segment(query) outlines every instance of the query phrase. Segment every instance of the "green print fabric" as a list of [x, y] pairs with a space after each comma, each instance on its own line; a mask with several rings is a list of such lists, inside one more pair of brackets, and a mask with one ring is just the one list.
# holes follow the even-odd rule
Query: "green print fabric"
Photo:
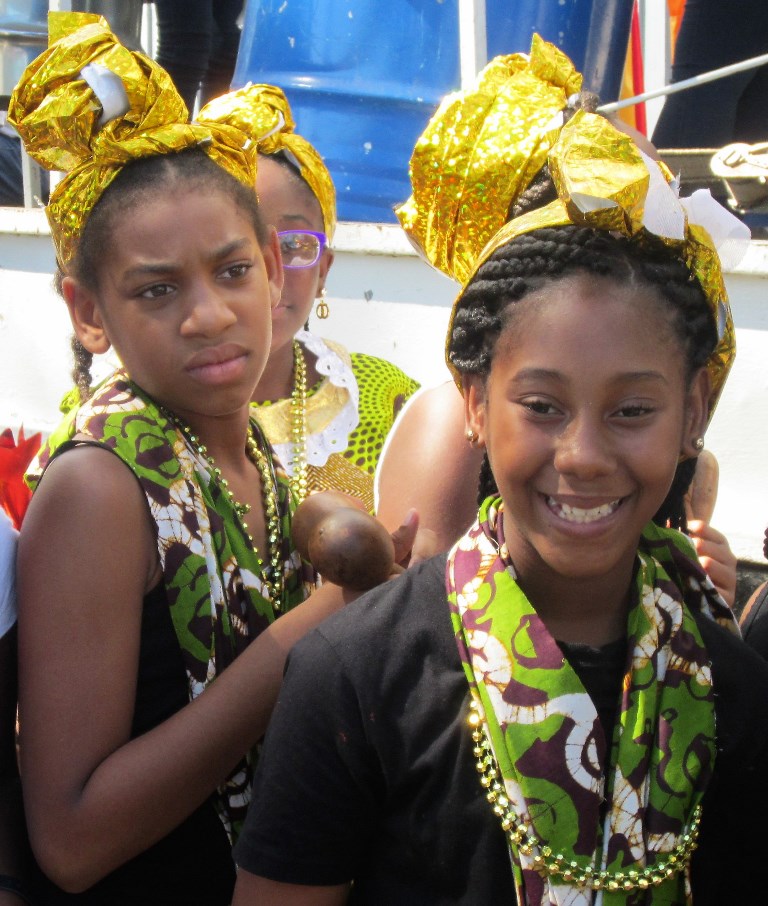
[[700, 611], [738, 633], [733, 616], [699, 565], [691, 543], [682, 534], [650, 524], [644, 531], [637, 557], [636, 584], [627, 626], [627, 663], [614, 737], [606, 742], [592, 700], [517, 583], [503, 535], [503, 503], [491, 497], [482, 505], [478, 521], [450, 552], [446, 575], [451, 617], [473, 700], [477, 702], [512, 809], [539, 841], [528, 854], [509, 842], [519, 901], [534, 906], [592, 906], [690, 903], [691, 892], [686, 869], [647, 889], [598, 891], [568, 883], [561, 875], [537, 870], [543, 857], [562, 854], [578, 873], [607, 871], [632, 881], [675, 849], [691, 824], [712, 772], [715, 755], [714, 699], [709, 659], [691, 611]]
[[[68, 418], [50, 440], [28, 478], [35, 485], [53, 455], [63, 450], [74, 434], [85, 436], [112, 450], [133, 470], [144, 492], [157, 532], [157, 545], [170, 611], [188, 675], [190, 700], [198, 696], [276, 617], [276, 604], [282, 613], [304, 600], [308, 591], [300, 559], [290, 544], [290, 522], [293, 503], [286, 475], [275, 467], [281, 536], [284, 589], [281, 602], [272, 602], [265, 572], [269, 565], [253, 547], [222, 486], [212, 472], [211, 464], [187, 443], [180, 428], [120, 370], [97, 388], [95, 395]], [[250, 797], [253, 759], [250, 754], [232, 773], [216, 797], [219, 814], [231, 838], [235, 839], [244, 819]], [[258, 443], [271, 459], [271, 452], [255, 422], [250, 426]]]

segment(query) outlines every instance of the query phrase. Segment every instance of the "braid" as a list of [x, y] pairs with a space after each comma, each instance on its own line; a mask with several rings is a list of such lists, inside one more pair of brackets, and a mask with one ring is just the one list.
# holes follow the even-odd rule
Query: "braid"
[[[518, 311], [517, 301], [546, 283], [578, 271], [611, 278], [625, 284], [646, 286], [655, 290], [668, 315], [672, 329], [682, 344], [688, 378], [704, 365], [717, 342], [717, 332], [713, 317], [700, 285], [682, 260], [671, 257], [668, 249], [650, 239], [642, 245], [606, 232], [572, 226], [536, 230], [520, 236], [498, 249], [483, 263], [462, 295], [455, 314], [449, 346], [449, 361], [461, 374], [475, 374], [485, 378], [489, 374], [496, 342], [503, 329], [511, 323]], [[695, 469], [695, 461], [679, 466], [668, 496], [657, 515], [658, 520], [685, 529], [684, 496]], [[487, 486], [487, 477], [481, 476], [481, 490]], [[531, 194], [541, 198], [540, 186]], [[519, 200], [525, 206], [527, 192]]]
[[478, 506], [489, 496], [496, 495], [498, 490], [490, 465], [486, 450], [480, 469], [478, 487]]
[[91, 385], [92, 381], [90, 369], [93, 361], [93, 354], [84, 348], [74, 334], [71, 339], [71, 347], [73, 354], [75, 363], [71, 375], [75, 383], [78, 393], [80, 403], [87, 401], [91, 396]]

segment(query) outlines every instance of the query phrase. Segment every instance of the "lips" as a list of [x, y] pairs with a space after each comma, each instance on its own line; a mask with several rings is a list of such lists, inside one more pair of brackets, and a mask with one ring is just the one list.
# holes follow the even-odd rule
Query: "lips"
[[209, 366], [222, 364], [242, 357], [246, 355], [246, 350], [242, 347], [236, 344], [226, 344], [215, 347], [213, 347], [202, 350], [194, 355], [187, 364], [187, 370], [191, 371]]
[[625, 498], [621, 497], [601, 502], [586, 499], [578, 501], [583, 505], [578, 507], [575, 503], [567, 503], [545, 494], [545, 498], [548, 508], [564, 521], [573, 524], [586, 524], [593, 523], [611, 516], [621, 505]]
[[186, 371], [193, 377], [206, 384], [219, 384], [238, 379], [242, 374], [248, 354], [246, 349], [236, 344], [223, 344], [218, 346], [205, 349], [198, 352], [187, 362]]

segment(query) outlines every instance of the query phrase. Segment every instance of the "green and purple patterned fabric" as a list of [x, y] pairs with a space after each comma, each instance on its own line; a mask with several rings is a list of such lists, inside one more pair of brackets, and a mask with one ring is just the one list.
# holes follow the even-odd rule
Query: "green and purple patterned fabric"
[[[255, 550], [209, 462], [186, 442], [183, 432], [124, 372], [118, 371], [96, 389], [95, 395], [67, 418], [49, 440], [27, 477], [34, 487], [53, 456], [75, 435], [86, 437], [112, 450], [135, 474], [145, 494], [157, 534], [157, 546], [168, 603], [187, 672], [190, 700], [198, 696], [276, 617], [276, 606], [283, 613], [307, 598], [311, 576], [305, 573], [298, 554], [291, 548], [290, 525], [293, 501], [286, 474], [275, 467], [281, 535], [284, 588], [281, 602], [272, 602], [264, 571], [270, 563]], [[249, 755], [233, 772], [219, 791], [217, 808], [230, 837], [234, 839], [245, 816], [250, 795], [253, 761]], [[272, 454], [255, 422], [250, 427], [269, 458]]]
[[[650, 524], [643, 533], [638, 554], [634, 603], [627, 620], [627, 663], [613, 740], [605, 740], [594, 704], [556, 642], [520, 588], [504, 541], [502, 500], [490, 497], [481, 508], [478, 521], [449, 553], [446, 578], [450, 609], [458, 647], [473, 699], [477, 700], [513, 812], [533, 830], [541, 845], [527, 854], [510, 845], [519, 901], [534, 906], [592, 906], [593, 890], [577, 887], [533, 867], [536, 856], [562, 853], [582, 871], [640, 872], [673, 850], [689, 826], [712, 773], [715, 755], [714, 699], [709, 659], [692, 612], [701, 612], [738, 633], [734, 618], [699, 565], [692, 545], [683, 534]], [[645, 903], [686, 904], [691, 894], [686, 870], [647, 891], [601, 891], [597, 897], [602, 906]]]

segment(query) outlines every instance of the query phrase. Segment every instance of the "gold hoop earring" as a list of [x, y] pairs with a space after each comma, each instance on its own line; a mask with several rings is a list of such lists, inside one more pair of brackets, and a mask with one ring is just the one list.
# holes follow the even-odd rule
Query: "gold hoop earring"
[[326, 289], [323, 287], [320, 294], [320, 300], [316, 306], [315, 312], [318, 319], [323, 320], [327, 319], [329, 315], [329, 307], [325, 297], [326, 297]]
[[477, 433], [470, 429], [468, 429], [465, 433], [466, 438], [470, 445], [473, 446], [476, 444], [479, 439], [479, 437]]

